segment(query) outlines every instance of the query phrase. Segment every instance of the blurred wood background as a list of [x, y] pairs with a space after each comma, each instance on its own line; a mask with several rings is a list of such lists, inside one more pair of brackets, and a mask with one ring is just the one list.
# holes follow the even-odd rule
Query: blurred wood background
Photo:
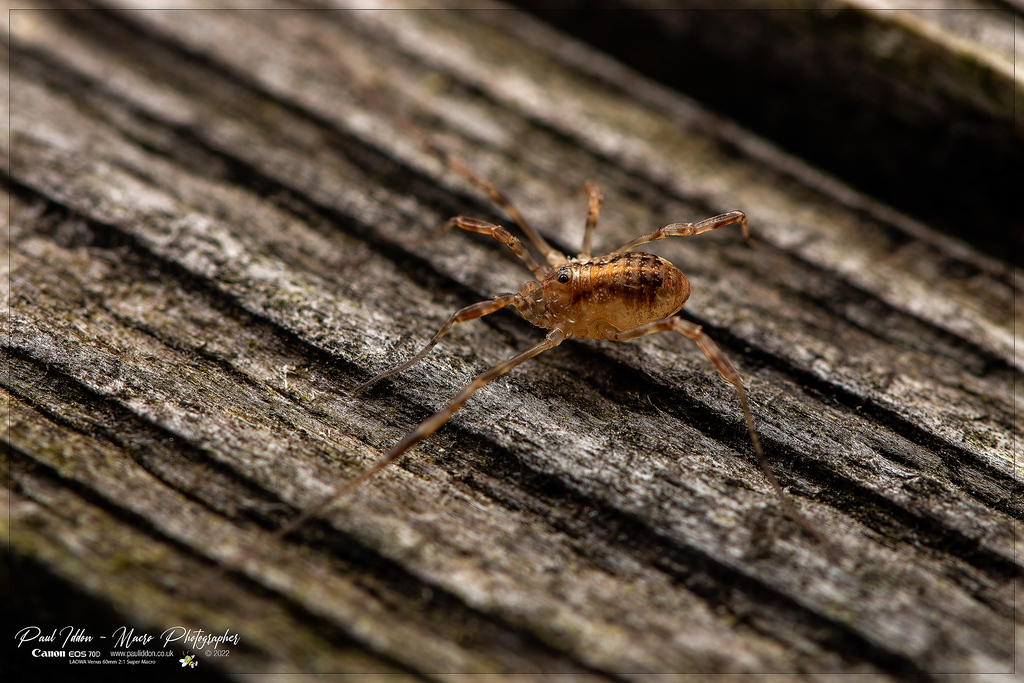
[[[710, 68], [729, 98], [784, 118], [787, 100], [808, 120], [806, 95], [770, 87], [750, 98], [728, 75], [772, 63], [758, 48], [784, 22], [840, 95], [898, 119], [889, 129], [943, 131], [925, 160], [911, 135], [904, 149], [841, 118], [832, 92], [822, 101], [836, 173], [884, 157], [880, 189], [821, 171], [743, 126], [773, 134], [764, 119], [739, 124], [520, 11], [474, 2], [475, 11], [347, 11], [345, 2], [294, 4], [286, 11], [145, 10], [123, 0], [99, 6], [39, 2], [10, 11], [5, 191], [10, 206], [2, 399], [7, 410], [6, 574], [12, 620], [161, 629], [179, 624], [242, 636], [229, 658], [200, 660], [207, 673], [317, 672], [442, 679], [480, 672], [636, 679], [659, 673], [875, 674], [893, 679], [1014, 672], [1024, 614], [1015, 598], [1022, 571], [1016, 525], [1022, 517], [1017, 411], [1020, 202], [1007, 189], [1021, 146], [1021, 78], [1004, 46], [1022, 31], [1019, 7], [971, 4], [974, 33], [933, 13], [877, 12], [868, 3], [794, 3], [789, 13], [741, 11], [742, 36], [709, 35], [723, 18], [688, 9], [652, 15], [639, 3], [585, 5], [545, 19], [607, 32], [652, 20], [666, 30], [647, 39], [688, 73]], [[587, 207], [581, 184], [594, 179], [606, 197], [594, 250], [600, 254], [663, 224], [739, 209], [750, 216], [753, 246], [732, 229], [648, 245], [684, 270], [694, 289], [683, 315], [704, 325], [743, 374], [769, 460], [798, 505], [844, 549], [834, 563], [783, 512], [755, 462], [734, 393], [690, 341], [663, 334], [628, 343], [569, 341], [484, 388], [447, 426], [287, 541], [272, 540], [273, 530], [368, 465], [481, 370], [540, 340], [543, 333], [508, 310], [458, 327], [420, 364], [358, 396], [351, 388], [418, 351], [454, 309], [518, 287], [530, 273], [496, 241], [463, 232], [425, 239], [453, 214], [503, 221], [495, 207], [409, 137], [408, 121], [495, 182], [559, 250], [578, 252]], [[992, 178], [935, 172], [968, 156]], [[884, 104], [859, 93], [885, 72]], [[792, 88], [817, 86], [782, 58]], [[745, 45], [725, 67], [715, 59], [735, 38]], [[199, 580], [216, 563], [232, 569], [211, 583]], [[935, 206], [924, 201], [916, 170], [925, 175]], [[829, 71], [860, 63], [862, 79]], [[697, 47], [672, 57], [672, 39]], [[868, 39], [840, 41], [851, 25]]]

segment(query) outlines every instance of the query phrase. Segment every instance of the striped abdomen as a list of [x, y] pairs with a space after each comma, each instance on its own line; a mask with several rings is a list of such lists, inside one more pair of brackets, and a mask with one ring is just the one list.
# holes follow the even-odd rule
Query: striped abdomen
[[555, 322], [563, 321], [570, 324], [576, 337], [605, 338], [610, 331], [624, 331], [652, 321], [668, 317], [681, 309], [689, 295], [689, 284], [682, 272], [669, 262], [655, 255], [642, 252], [628, 252], [567, 264], [551, 271], [542, 283], [545, 310]]

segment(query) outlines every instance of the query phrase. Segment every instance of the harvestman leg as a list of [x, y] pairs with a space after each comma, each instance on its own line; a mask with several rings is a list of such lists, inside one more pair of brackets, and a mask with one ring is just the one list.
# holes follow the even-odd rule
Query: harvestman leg
[[493, 202], [502, 208], [505, 212], [517, 225], [544, 256], [551, 266], [560, 266], [567, 262], [565, 256], [550, 246], [539, 233], [532, 228], [514, 205], [489, 181], [482, 177], [456, 157], [431, 142], [425, 136], [419, 135], [420, 139], [426, 147], [450, 168], [472, 184], [484, 191]]
[[[468, 385], [443, 409], [425, 420], [414, 430], [368, 468], [320, 502], [306, 509], [290, 522], [274, 533], [272, 538], [278, 540], [284, 539], [337, 500], [350, 492], [393, 462], [418, 442], [434, 433], [481, 388], [494, 379], [546, 350], [558, 345], [571, 334], [555, 327], [541, 342], [480, 374]], [[354, 393], [361, 391], [380, 380], [410, 367], [421, 360], [455, 324], [485, 316], [514, 303], [519, 294], [503, 294], [465, 307], [452, 314], [426, 347], [404, 364], [380, 374], [355, 388]], [[455, 227], [490, 235], [509, 246], [541, 280], [544, 272], [518, 239], [499, 226], [472, 218], [458, 217], [448, 221], [440, 232]], [[223, 567], [213, 575], [224, 572]]]
[[480, 302], [467, 306], [455, 312], [427, 345], [410, 360], [401, 365], [381, 373], [356, 387], [352, 393], [358, 393], [379, 381], [385, 378], [403, 371], [420, 361], [450, 330], [455, 324], [471, 320], [488, 315], [514, 303], [519, 294], [504, 294], [493, 297], [493, 299]]
[[588, 211], [582, 247], [578, 259], [585, 260], [591, 258], [592, 242], [593, 236], [603, 200], [603, 197], [598, 188], [592, 181], [587, 180], [584, 185], [585, 190], [588, 196]]
[[731, 383], [736, 388], [747, 425], [749, 434], [760, 466], [766, 477], [789, 514], [796, 521], [822, 545], [831, 550], [832, 545], [817, 528], [798, 510], [793, 502], [786, 496], [765, 457], [747, 399], [746, 392], [738, 373], [716, 344], [702, 330], [701, 326], [678, 317], [671, 317], [642, 325], [630, 330], [608, 335], [608, 339], [615, 341], [626, 341], [658, 332], [675, 331], [695, 341], [725, 380]]
[[[490, 314], [514, 303], [520, 295], [511, 293], [496, 296], [491, 299], [467, 306], [455, 312], [435, 335], [425, 348], [404, 364], [386, 371], [361, 384], [354, 389], [354, 393], [360, 392], [382, 379], [405, 370], [421, 360], [450, 330], [455, 324], [475, 319]], [[535, 260], [523, 246], [519, 239], [500, 226], [476, 219], [459, 216], [451, 219], [438, 231], [437, 235], [442, 234], [453, 226], [474, 232], [487, 234], [504, 243], [532, 270], [538, 279], [542, 279], [545, 271]]]
[[508, 372], [520, 364], [561, 343], [568, 337], [568, 333], [556, 327], [539, 343], [507, 360], [497, 364], [479, 375], [456, 395], [445, 408], [437, 412], [422, 422], [401, 441], [364, 471], [346, 483], [325, 499], [306, 510], [296, 518], [276, 532], [275, 536], [280, 539], [285, 537], [300, 527], [340, 497], [344, 496], [394, 461], [421, 440], [429, 436], [442, 426], [480, 389], [499, 376]]
[[533, 257], [525, 248], [519, 239], [500, 226], [481, 220], [462, 216], [458, 216], [447, 221], [439, 230], [434, 233], [434, 237], [439, 237], [453, 227], [457, 227], [469, 231], [489, 235], [507, 245], [524, 263], [534, 274], [538, 280], [542, 280], [548, 270], [539, 265]]
[[635, 239], [613, 252], [617, 254], [631, 251], [640, 245], [673, 236], [692, 236], [713, 230], [736, 223], [740, 223], [744, 236], [748, 241], [751, 239], [746, 216], [742, 211], [732, 211], [727, 213], [712, 217], [696, 223], [674, 223], [666, 225], [648, 234]]

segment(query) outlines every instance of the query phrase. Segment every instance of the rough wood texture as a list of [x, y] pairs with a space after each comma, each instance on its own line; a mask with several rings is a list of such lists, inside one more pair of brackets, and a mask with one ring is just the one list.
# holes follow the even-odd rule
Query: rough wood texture
[[[703, 110], [513, 12], [11, 12], [7, 196], [10, 203], [9, 318], [2, 397], [8, 411], [11, 586], [68, 590], [134, 624], [155, 628], [182, 622], [241, 632], [243, 646], [220, 664], [229, 671], [377, 672], [440, 677], [463, 672], [538, 672], [633, 678], [663, 672], [858, 672], [884, 675], [1011, 672], [1023, 613], [1013, 597], [1022, 573], [1014, 527], [1022, 515], [1015, 386], [1022, 369], [1013, 334], [1020, 273], [819, 174]], [[440, 432], [286, 542], [271, 539], [274, 529], [365, 467], [481, 370], [540, 339], [542, 332], [506, 311], [459, 327], [420, 365], [358, 397], [351, 387], [414, 353], [457, 307], [515, 288], [530, 274], [498, 242], [465, 233], [423, 239], [453, 214], [499, 219], [493, 208], [403, 131], [406, 119], [496, 182], [560, 250], [577, 251], [585, 216], [584, 179], [597, 181], [606, 199], [595, 247], [605, 251], [661, 224], [741, 209], [750, 216], [754, 247], [729, 230], [650, 245], [688, 273], [695, 291], [686, 309], [741, 368], [770, 461], [802, 509], [845, 550], [834, 563], [784, 514], [754, 460], [735, 395], [691, 342], [664, 334], [625, 344], [569, 341], [485, 388]], [[233, 569], [197, 590], [195, 579], [216, 562]]]
[[732, 0], [724, 6], [704, 0], [567, 0], [560, 2], [516, 1], [640, 71], [682, 92], [891, 205], [1019, 266], [1024, 265], [1024, 212], [1009, 209], [1019, 202], [1024, 144], [1024, 17], [1005, 2], [986, 0]]

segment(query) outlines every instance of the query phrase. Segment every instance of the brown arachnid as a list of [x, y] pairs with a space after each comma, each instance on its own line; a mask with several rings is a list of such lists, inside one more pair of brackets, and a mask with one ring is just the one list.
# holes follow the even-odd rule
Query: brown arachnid
[[274, 535], [282, 539], [335, 501], [399, 458], [419, 441], [434, 433], [482, 387], [520, 364], [572, 337], [626, 341], [657, 332], [675, 331], [695, 341], [724, 379], [735, 386], [756, 456], [765, 475], [790, 516], [828, 550], [832, 545], [784, 493], [765, 457], [741, 379], [731, 363], [699, 325], [673, 315], [683, 307], [691, 291], [687, 278], [672, 263], [653, 254], [634, 251], [640, 245], [673, 236], [693, 236], [739, 222], [745, 237], [750, 239], [746, 215], [736, 210], [694, 223], [672, 223], [631, 241], [605, 256], [591, 257], [591, 245], [603, 198], [595, 185], [587, 180], [588, 209], [582, 248], [578, 258], [570, 259], [551, 247], [525, 220], [518, 210], [492, 184], [443, 150], [418, 136], [428, 149], [466, 180], [485, 192], [516, 224], [551, 265], [541, 267], [520, 240], [499, 225], [461, 216], [450, 219], [437, 234], [441, 234], [454, 227], [491, 236], [509, 247], [533, 273], [536, 279], [526, 282], [517, 293], [505, 293], [456, 311], [423, 349], [406, 363], [380, 374], [356, 388], [356, 393], [419, 362], [455, 324], [485, 316], [512, 305], [526, 321], [549, 331], [544, 340], [481, 373], [442, 409], [426, 419], [368, 468], [325, 499], [307, 509]]

